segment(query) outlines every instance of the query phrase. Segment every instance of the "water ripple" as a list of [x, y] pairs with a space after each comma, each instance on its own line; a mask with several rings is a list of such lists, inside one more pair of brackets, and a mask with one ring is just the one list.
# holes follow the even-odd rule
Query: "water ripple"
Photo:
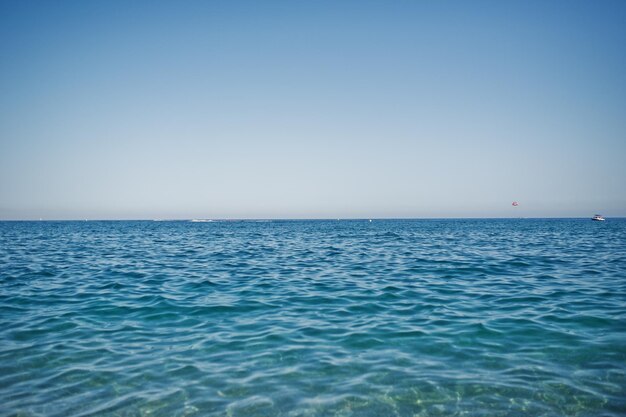
[[0, 416], [518, 416], [626, 416], [626, 220], [611, 219], [601, 224], [584, 220], [280, 221], [263, 222], [0, 222]]

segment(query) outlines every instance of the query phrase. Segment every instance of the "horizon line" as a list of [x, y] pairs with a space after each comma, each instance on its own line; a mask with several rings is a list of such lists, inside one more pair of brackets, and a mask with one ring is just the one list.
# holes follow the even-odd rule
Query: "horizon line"
[[[353, 217], [337, 218], [333, 217], [307, 218], [134, 218], [100, 219], [96, 218], [92, 219], [82, 219], [78, 218], [74, 219], [46, 219], [42, 218], [36, 219], [0, 219], [0, 222], [87, 222], [91, 221], [102, 222], [135, 221], [168, 222], [207, 222], [250, 221], [364, 221], [413, 220], [497, 220], [552, 219], [589, 219], [592, 217], [568, 216], [559, 217], [549, 216], [526, 216], [522, 217], [370, 217]], [[624, 219], [626, 216], [611, 216], [610, 219]]]

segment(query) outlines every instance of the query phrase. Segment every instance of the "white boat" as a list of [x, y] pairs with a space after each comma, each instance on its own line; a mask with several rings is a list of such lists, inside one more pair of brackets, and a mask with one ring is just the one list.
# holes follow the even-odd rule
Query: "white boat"
[[593, 221], [605, 221], [605, 217], [604, 219], [601, 215], [598, 214], [595, 214], [592, 218]]

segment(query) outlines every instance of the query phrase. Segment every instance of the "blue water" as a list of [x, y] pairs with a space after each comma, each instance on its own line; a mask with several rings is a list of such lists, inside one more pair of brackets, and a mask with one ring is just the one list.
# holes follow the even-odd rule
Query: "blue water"
[[626, 416], [626, 220], [522, 220], [294, 221], [248, 222], [0, 222], [0, 416], [539, 416]]

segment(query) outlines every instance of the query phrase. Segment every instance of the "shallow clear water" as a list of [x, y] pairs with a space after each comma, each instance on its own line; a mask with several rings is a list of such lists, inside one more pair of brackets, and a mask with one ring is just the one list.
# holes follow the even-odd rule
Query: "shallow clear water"
[[0, 222], [0, 416], [626, 416], [626, 220], [527, 220], [303, 221], [241, 222]]

